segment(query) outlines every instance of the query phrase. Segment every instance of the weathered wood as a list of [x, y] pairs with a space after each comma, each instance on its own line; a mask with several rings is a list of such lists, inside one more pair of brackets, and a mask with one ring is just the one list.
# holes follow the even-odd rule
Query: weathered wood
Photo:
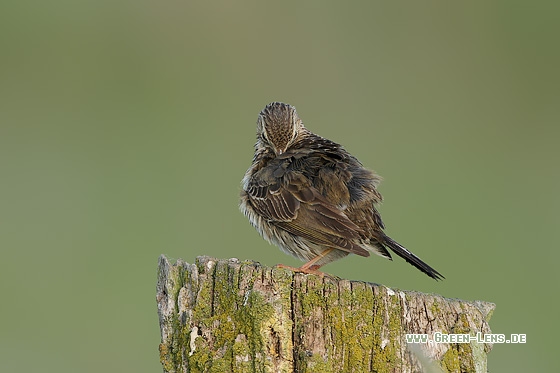
[[160, 358], [165, 372], [423, 372], [486, 372], [486, 356], [492, 346], [474, 341], [468, 343], [406, 344], [405, 333], [432, 333], [463, 334], [490, 333], [488, 322], [494, 308], [492, 303], [464, 301], [444, 298], [437, 295], [391, 289], [382, 285], [295, 273], [285, 269], [266, 267], [254, 262], [241, 262], [236, 259], [220, 260], [207, 257], [198, 257], [193, 265], [180, 260], [171, 265], [165, 256], [159, 258], [157, 301], [162, 340], [160, 347]]

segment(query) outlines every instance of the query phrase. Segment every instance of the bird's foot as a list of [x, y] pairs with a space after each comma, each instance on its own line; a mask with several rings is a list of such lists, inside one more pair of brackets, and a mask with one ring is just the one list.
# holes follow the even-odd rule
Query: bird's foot
[[325, 273], [318, 270], [319, 266], [315, 265], [298, 267], [298, 268], [281, 264], [277, 264], [276, 267], [278, 268], [282, 268], [301, 273], [312, 274], [322, 277], [324, 277]]

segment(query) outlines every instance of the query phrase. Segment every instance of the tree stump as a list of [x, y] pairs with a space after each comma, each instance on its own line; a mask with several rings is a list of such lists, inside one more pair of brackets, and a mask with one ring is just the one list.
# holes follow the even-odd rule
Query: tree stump
[[179, 259], [172, 265], [164, 255], [159, 260], [157, 291], [158, 310], [161, 333], [160, 358], [165, 372], [366, 372], [487, 372], [486, 357], [492, 346], [476, 340], [465, 343], [407, 343], [406, 333], [433, 335], [437, 332], [448, 334], [465, 334], [490, 333], [488, 322], [495, 307], [492, 303], [448, 299], [438, 295], [392, 289], [377, 284], [297, 273], [281, 268], [263, 266], [255, 262], [234, 259], [220, 260], [207, 257], [197, 257], [195, 264], [189, 264]]

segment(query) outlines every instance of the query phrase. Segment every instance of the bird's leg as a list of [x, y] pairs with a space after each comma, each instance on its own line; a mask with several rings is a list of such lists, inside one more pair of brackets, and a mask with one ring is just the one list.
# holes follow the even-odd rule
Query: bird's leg
[[324, 273], [317, 270], [322, 266], [315, 264], [315, 263], [327, 255], [335, 249], [333, 248], [328, 248], [312, 259], [300, 267], [296, 268], [280, 264], [276, 265], [280, 268], [284, 268], [292, 270], [296, 272], [300, 272], [305, 273], [318, 275], [322, 277]]
[[320, 265], [316, 265], [315, 263], [326, 256], [335, 249], [333, 248], [328, 248], [312, 259], [300, 267], [299, 269], [303, 272], [308, 271], [306, 270], [316, 271], [321, 267]]

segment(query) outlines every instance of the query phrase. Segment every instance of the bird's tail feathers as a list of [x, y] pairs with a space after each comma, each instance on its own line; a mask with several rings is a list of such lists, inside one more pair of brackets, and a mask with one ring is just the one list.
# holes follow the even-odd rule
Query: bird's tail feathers
[[389, 237], [385, 235], [383, 244], [390, 248], [392, 251], [412, 265], [430, 277], [436, 280], [441, 280], [445, 278], [444, 276], [427, 264], [414, 254], [398, 243]]

